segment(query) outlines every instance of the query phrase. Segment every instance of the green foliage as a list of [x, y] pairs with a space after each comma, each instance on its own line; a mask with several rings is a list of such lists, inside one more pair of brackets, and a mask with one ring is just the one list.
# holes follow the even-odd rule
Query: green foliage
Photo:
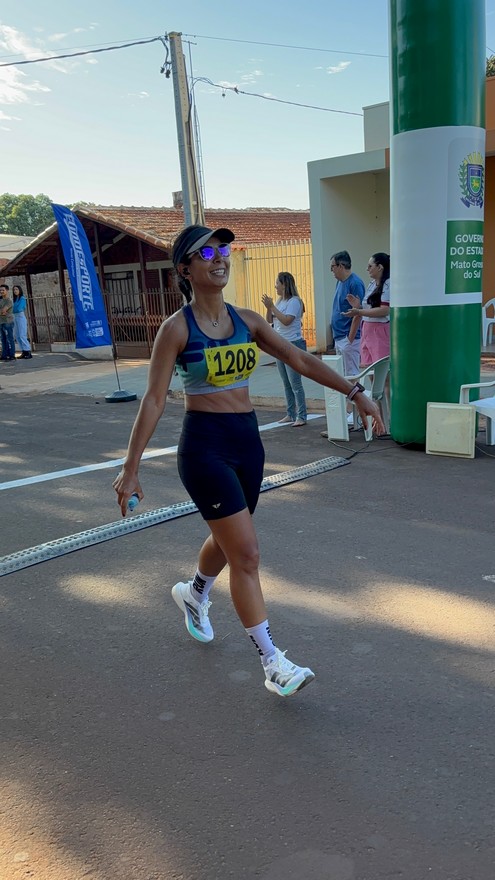
[[82, 201], [78, 201], [78, 202], [72, 204], [68, 206], [71, 210], [75, 210], [78, 208], [93, 208], [97, 207], [97, 203], [91, 202]]
[[495, 54], [486, 59], [486, 77], [490, 77], [495, 76]]
[[0, 196], [0, 233], [27, 236], [36, 236], [54, 222], [54, 217], [51, 205], [51, 199], [42, 193], [36, 196], [23, 194], [19, 195], [5, 193]]

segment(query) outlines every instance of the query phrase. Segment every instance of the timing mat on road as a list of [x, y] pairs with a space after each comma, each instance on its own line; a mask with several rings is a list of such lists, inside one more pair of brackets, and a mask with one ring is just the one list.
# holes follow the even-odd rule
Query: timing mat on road
[[[17, 488], [34, 484], [91, 472], [119, 467], [124, 463], [125, 458], [119, 458], [102, 462], [41, 474], [0, 483], [0, 491]], [[177, 450], [177, 445], [150, 451], [143, 453], [142, 461], [148, 460], [153, 458], [176, 454]], [[259, 433], [276, 428], [289, 428], [290, 424], [282, 424], [279, 422], [272, 422], [259, 427]], [[308, 414], [307, 421], [323, 417], [324, 414]]]
[[[140, 514], [39, 545], [0, 558], [0, 577], [61, 556], [173, 519], [197, 512], [197, 506], [190, 500]], [[261, 487], [261, 492], [263, 492], [305, 479], [343, 466], [349, 463], [348, 459], [332, 456], [264, 478]]]

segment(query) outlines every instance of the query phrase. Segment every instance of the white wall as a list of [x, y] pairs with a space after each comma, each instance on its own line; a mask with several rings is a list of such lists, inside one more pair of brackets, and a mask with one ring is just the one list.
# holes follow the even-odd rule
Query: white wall
[[389, 112], [390, 114], [389, 102], [385, 102], [379, 104], [371, 105], [367, 107], [363, 107], [364, 119], [364, 144], [366, 152], [376, 150], [387, 149], [390, 145], [390, 125]]
[[[318, 351], [325, 350], [332, 338], [329, 328], [331, 311], [335, 288], [335, 281], [329, 268], [330, 258], [334, 252], [345, 249], [350, 252], [353, 270], [367, 283], [368, 279], [366, 268], [369, 257], [375, 251], [389, 251], [389, 174], [385, 167], [385, 156], [383, 151], [370, 162], [363, 162], [364, 154], [308, 164], [315, 290], [316, 342]], [[350, 164], [353, 158], [358, 169], [371, 163], [372, 168], [354, 173], [339, 173]]]

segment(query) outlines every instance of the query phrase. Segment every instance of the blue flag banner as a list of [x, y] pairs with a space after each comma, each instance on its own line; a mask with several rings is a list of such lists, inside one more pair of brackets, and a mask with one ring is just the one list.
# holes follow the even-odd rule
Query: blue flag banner
[[72, 288], [76, 320], [76, 348], [89, 348], [113, 344], [109, 328], [102, 295], [86, 233], [77, 216], [64, 205], [51, 204], [58, 225], [60, 240]]

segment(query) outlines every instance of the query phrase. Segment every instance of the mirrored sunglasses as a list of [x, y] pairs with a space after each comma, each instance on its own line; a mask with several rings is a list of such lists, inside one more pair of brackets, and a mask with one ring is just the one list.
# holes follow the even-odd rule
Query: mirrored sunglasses
[[205, 261], [210, 261], [214, 259], [216, 254], [222, 257], [228, 257], [231, 252], [231, 248], [230, 244], [221, 244], [217, 246], [206, 245], [200, 248], [195, 252]]

